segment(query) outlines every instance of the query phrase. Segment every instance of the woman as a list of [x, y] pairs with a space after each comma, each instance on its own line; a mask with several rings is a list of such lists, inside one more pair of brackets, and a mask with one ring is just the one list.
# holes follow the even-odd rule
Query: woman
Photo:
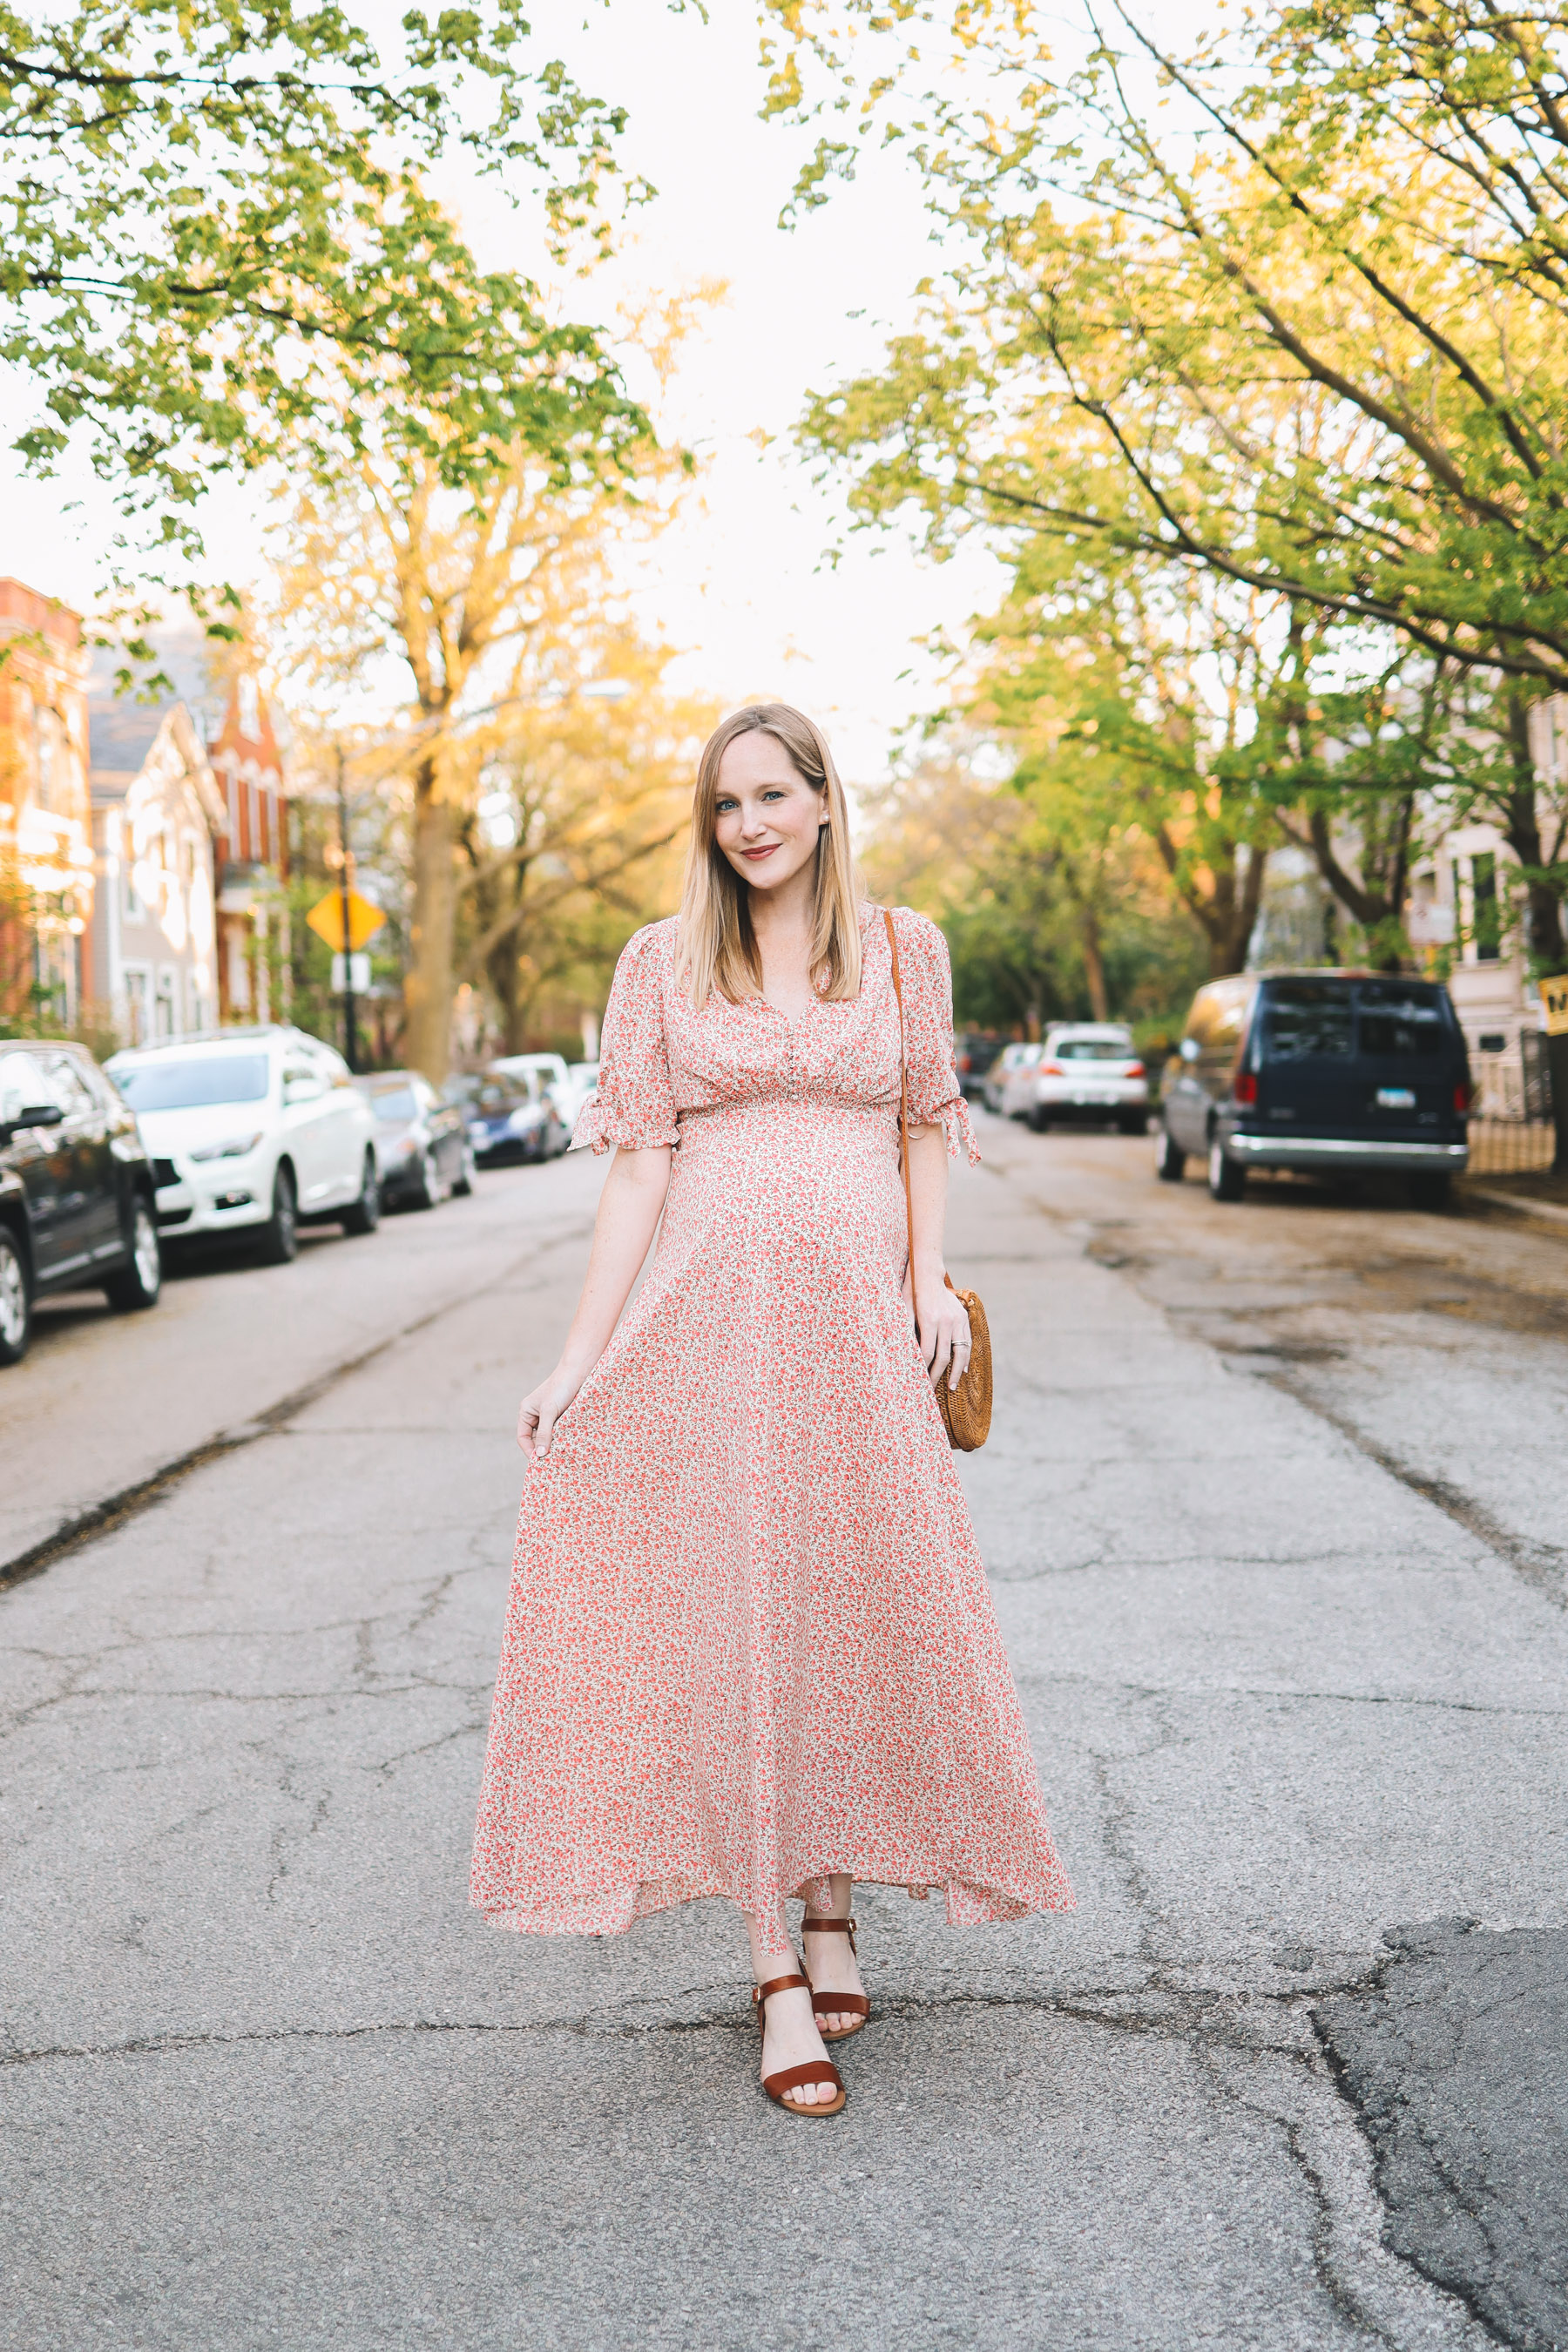
[[[900, 1028], [885, 918], [858, 901], [842, 789], [824, 738], [799, 712], [771, 703], [732, 713], [701, 753], [681, 914], [637, 934], [620, 958], [605, 1024], [599, 1090], [574, 1140], [616, 1153], [602, 1194], [586, 1283], [560, 1360], [521, 1407], [518, 1438], [530, 1461], [476, 1839], [472, 1898], [502, 1926], [543, 1932], [608, 1933], [668, 1904], [722, 1895], [745, 1913], [763, 2030], [762, 2078], [777, 2103], [809, 2117], [837, 2112], [845, 2093], [823, 2045], [858, 2032], [869, 2012], [847, 1918], [855, 1877], [945, 1892], [949, 1921], [963, 1924], [1071, 1906], [931, 1382], [962, 1377], [971, 1342], [942, 1259], [948, 1149], [973, 1143], [953, 1069], [946, 946], [924, 918], [896, 913], [911, 1131], [913, 1265], [899, 1160]], [[782, 1903], [805, 1895], [805, 1975], [797, 1969]], [[657, 1229], [659, 1245], [641, 1292], [621, 1319]]]

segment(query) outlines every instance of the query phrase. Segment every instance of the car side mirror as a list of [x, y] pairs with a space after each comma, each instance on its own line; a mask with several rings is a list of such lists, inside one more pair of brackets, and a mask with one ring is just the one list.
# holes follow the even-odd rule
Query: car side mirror
[[1180, 1059], [1188, 1065], [1199, 1059], [1200, 1048], [1197, 1039], [1190, 1037], [1183, 1037], [1178, 1049]]
[[58, 1126], [63, 1122], [65, 1116], [64, 1110], [58, 1104], [44, 1104], [24, 1105], [10, 1124], [13, 1130], [33, 1128], [47, 1128]]
[[286, 1078], [283, 1088], [283, 1102], [286, 1107], [319, 1099], [326, 1091], [324, 1082], [312, 1076]]

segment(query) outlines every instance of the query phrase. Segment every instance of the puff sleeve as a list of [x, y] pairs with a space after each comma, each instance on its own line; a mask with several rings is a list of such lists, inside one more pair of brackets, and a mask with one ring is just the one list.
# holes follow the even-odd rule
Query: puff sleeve
[[956, 1157], [962, 1146], [971, 1164], [979, 1164], [980, 1155], [954, 1067], [951, 966], [946, 941], [937, 926], [927, 918], [900, 908], [893, 915], [899, 946], [911, 1122], [925, 1125], [942, 1123], [950, 1154]]
[[634, 1150], [676, 1145], [679, 1139], [665, 1033], [661, 984], [668, 952], [670, 924], [651, 926], [634, 935], [618, 960], [603, 1026], [599, 1079], [596, 1094], [576, 1120], [571, 1149], [592, 1149], [596, 1155], [616, 1147]]

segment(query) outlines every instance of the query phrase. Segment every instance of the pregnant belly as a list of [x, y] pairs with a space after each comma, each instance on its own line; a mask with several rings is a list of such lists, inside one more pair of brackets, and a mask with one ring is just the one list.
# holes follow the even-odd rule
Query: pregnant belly
[[897, 1287], [902, 1277], [907, 1250], [906, 1212], [895, 1130], [885, 1110], [871, 1108], [776, 1102], [688, 1114], [683, 1118], [658, 1249], [659, 1274], [675, 1276], [681, 1263], [718, 1244], [779, 1259], [781, 1274], [804, 1261], [817, 1265], [851, 1254]]

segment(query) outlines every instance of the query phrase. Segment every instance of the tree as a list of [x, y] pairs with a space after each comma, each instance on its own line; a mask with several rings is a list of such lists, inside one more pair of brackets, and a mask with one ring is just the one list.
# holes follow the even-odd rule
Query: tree
[[515, 0], [485, 0], [467, 10], [406, 11], [388, 53], [333, 0], [300, 13], [276, 0], [78, 0], [64, 12], [28, 19], [0, 0], [0, 352], [38, 385], [44, 412], [16, 445], [28, 464], [47, 470], [79, 428], [137, 532], [184, 562], [200, 551], [194, 507], [214, 468], [269, 466], [326, 437], [358, 446], [388, 403], [401, 410], [405, 436], [448, 486], [483, 470], [496, 447], [525, 446], [559, 472], [578, 461], [585, 436], [623, 448], [646, 428], [596, 331], [554, 318], [526, 276], [482, 270], [451, 217], [428, 194], [420, 173], [455, 146], [538, 193], [555, 247], [605, 229], [598, 200], [624, 116], [578, 89], [558, 62], [537, 57]]
[[[371, 691], [401, 707], [400, 723], [384, 739], [376, 765], [383, 781], [406, 794], [410, 960], [405, 987], [408, 1058], [437, 1082], [447, 1070], [459, 905], [458, 852], [473, 824], [486, 766], [526, 740], [521, 714], [575, 691], [607, 648], [603, 616], [616, 609], [612, 558], [619, 538], [633, 527], [656, 527], [664, 511], [651, 494], [636, 509], [622, 500], [615, 475], [606, 482], [592, 437], [564, 480], [524, 441], [494, 450], [454, 485], [420, 435], [407, 435], [400, 410], [382, 414], [374, 446], [364, 434], [321, 446], [314, 461], [315, 484], [298, 499], [283, 536], [276, 625], [279, 643], [328, 698]], [[644, 491], [680, 463], [643, 453]]]
[[662, 680], [671, 655], [646, 646], [623, 624], [573, 648], [594, 678], [621, 688], [613, 698], [577, 691], [501, 711], [480, 749], [479, 795], [461, 823], [458, 877], [458, 974], [485, 987], [497, 1009], [500, 1049], [509, 1054], [526, 1050], [538, 1003], [552, 992], [591, 1005], [602, 1001], [616, 957], [631, 929], [670, 910], [679, 894], [679, 856], [689, 814], [690, 784], [700, 746], [721, 715], [717, 704], [668, 693]]
[[[860, 460], [863, 511], [901, 494], [927, 511], [1113, 543], [1195, 567], [1327, 616], [1394, 629], [1437, 658], [1557, 691], [1568, 687], [1568, 8], [1546, 0], [1499, 13], [1488, 0], [1323, 0], [1248, 15], [1182, 57], [1160, 48], [1122, 6], [1079, 72], [1057, 76], [1034, 8], [997, 0], [895, 12], [847, 0], [835, 24], [807, 0], [776, 0], [774, 109], [804, 115], [839, 107], [849, 135], [825, 140], [801, 186], [802, 201], [820, 201], [876, 121], [910, 142], [933, 209], [952, 230], [931, 332], [891, 345], [887, 369], [816, 404], [807, 439]], [[1050, 426], [1087, 436], [1101, 464], [1064, 482], [1018, 448], [1023, 419], [1040, 458]], [[876, 46], [858, 126], [848, 119], [857, 27]]]

